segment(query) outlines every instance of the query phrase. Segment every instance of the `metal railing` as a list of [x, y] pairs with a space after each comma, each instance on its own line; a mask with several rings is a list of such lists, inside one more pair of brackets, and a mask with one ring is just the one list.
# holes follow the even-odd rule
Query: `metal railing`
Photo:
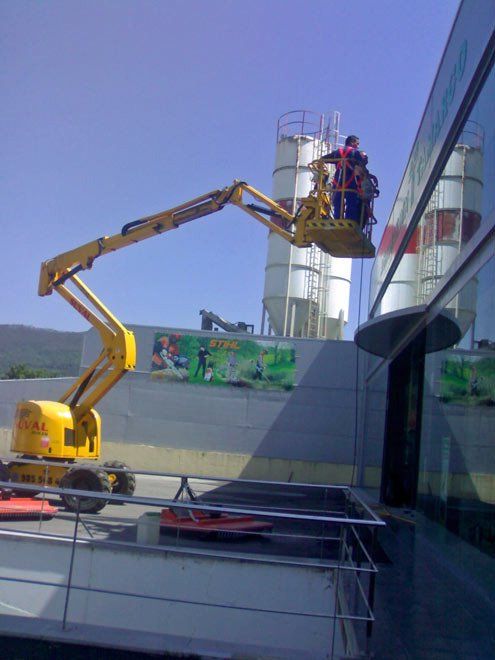
[[[44, 520], [43, 510], [36, 522], [0, 521], [0, 532], [28, 531], [31, 536], [70, 541], [70, 558], [65, 585], [65, 600], [61, 627], [66, 630], [69, 620], [71, 594], [75, 591], [92, 591], [92, 587], [73, 584], [75, 555], [79, 543], [135, 549], [139, 552], [163, 552], [267, 564], [318, 569], [330, 576], [332, 599], [327, 611], [308, 611], [295, 607], [282, 607], [275, 612], [282, 615], [327, 619], [331, 646], [331, 657], [350, 656], [369, 653], [374, 619], [373, 608], [377, 568], [374, 556], [379, 529], [385, 525], [358, 495], [348, 487], [212, 477], [150, 471], [136, 471], [138, 490], [150, 491], [151, 495], [130, 496], [39, 486], [37, 498], [53, 503], [63, 493], [76, 497], [78, 504], [77, 511], [61, 513], [52, 520]], [[153, 510], [171, 509], [193, 519], [200, 515], [213, 516], [207, 537], [180, 526], [158, 534], [157, 543], [138, 543], [136, 531], [143, 517]], [[272, 531], [229, 530], [229, 539], [224, 541], [221, 522], [225, 516], [247, 517], [270, 522]], [[111, 505], [126, 505], [114, 508], [110, 506], [96, 515], [80, 513], [80, 501], [85, 497], [104, 499]], [[33, 485], [0, 481], [0, 489], [15, 488], [19, 495], [33, 490]], [[225, 606], [212, 602], [200, 604], [220, 608]], [[142, 594], [125, 593], [127, 597], [142, 598]], [[256, 612], [265, 612], [261, 602]], [[165, 489], [171, 496], [162, 498]]]

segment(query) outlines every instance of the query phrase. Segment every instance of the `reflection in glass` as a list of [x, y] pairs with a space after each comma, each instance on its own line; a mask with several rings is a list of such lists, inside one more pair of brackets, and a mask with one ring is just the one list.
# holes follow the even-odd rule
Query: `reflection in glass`
[[469, 299], [471, 304], [471, 321], [460, 344], [454, 348], [426, 356], [417, 506], [429, 516], [485, 553], [495, 556], [495, 294], [495, 259], [491, 259], [479, 272], [473, 284], [473, 279], [447, 307], [450, 308], [460, 300]]
[[[483, 156], [484, 134], [483, 128], [475, 122], [468, 121], [446, 165], [432, 195], [418, 227], [418, 285], [417, 300], [418, 304], [424, 303], [435, 288], [438, 281], [445, 275], [457, 256], [479, 228], [481, 221], [481, 209], [483, 185]], [[455, 297], [448, 308], [456, 320], [464, 337], [473, 320], [476, 295], [476, 281], [473, 279], [470, 286], [464, 289], [462, 293]]]
[[[380, 304], [380, 314], [425, 303], [436, 289], [437, 285], [484, 222], [492, 222], [495, 205], [495, 89], [495, 72], [492, 70], [477, 101], [472, 110], [432, 194], [422, 217], [411, 238]], [[472, 324], [473, 316], [473, 305], [476, 298], [476, 282], [472, 281], [471, 288], [465, 290], [461, 297], [452, 301], [450, 309], [454, 313], [464, 335]]]

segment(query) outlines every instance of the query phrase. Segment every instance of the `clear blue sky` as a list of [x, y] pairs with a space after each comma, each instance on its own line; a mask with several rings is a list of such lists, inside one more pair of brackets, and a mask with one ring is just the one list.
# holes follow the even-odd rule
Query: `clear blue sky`
[[[241, 178], [270, 195], [278, 116], [293, 109], [342, 112], [342, 133], [357, 133], [370, 158], [370, 169], [379, 177], [382, 194], [375, 207], [378, 241], [389, 214], [458, 5], [458, 0], [346, 0], [229, 0], [74, 0], [42, 1], [0, 1], [1, 70], [0, 74], [2, 166], [1, 179], [2, 246], [0, 323], [16, 323], [66, 330], [86, 330], [86, 324], [59, 296], [37, 297], [39, 262], [99, 236], [117, 233], [125, 222], [166, 208]], [[230, 320], [260, 324], [266, 252], [266, 230], [235, 207], [99, 260], [83, 278], [123, 322], [199, 329], [199, 309], [208, 308]], [[354, 263], [349, 338], [358, 319], [359, 262]], [[370, 265], [366, 264], [364, 288], [367, 295]], [[366, 307], [361, 308], [361, 321], [366, 320]]]

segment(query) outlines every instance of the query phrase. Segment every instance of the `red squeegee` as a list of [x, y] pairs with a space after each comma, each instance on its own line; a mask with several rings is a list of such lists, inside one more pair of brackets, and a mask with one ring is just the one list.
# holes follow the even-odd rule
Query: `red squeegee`
[[274, 525], [270, 522], [257, 520], [251, 516], [220, 514], [216, 514], [212, 515], [198, 510], [181, 510], [181, 513], [177, 514], [170, 508], [166, 508], [162, 510], [160, 518], [160, 525], [161, 529], [175, 530], [179, 529], [185, 531], [213, 535], [235, 537], [243, 533], [259, 533], [271, 531]]
[[50, 519], [54, 517], [59, 509], [51, 505], [46, 501], [30, 498], [13, 497], [12, 499], [0, 500], [0, 520], [40, 519], [40, 517], [44, 519]]

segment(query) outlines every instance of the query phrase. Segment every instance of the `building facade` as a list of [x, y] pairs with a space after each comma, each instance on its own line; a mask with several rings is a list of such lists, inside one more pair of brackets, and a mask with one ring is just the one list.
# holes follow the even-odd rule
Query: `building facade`
[[[452, 29], [372, 271], [369, 320], [356, 331], [355, 342], [370, 353], [365, 388], [361, 483], [367, 482], [365, 471], [380, 462], [382, 475], [378, 477], [381, 499], [386, 505], [415, 509], [489, 556], [495, 557], [495, 68], [495, 3], [491, 0], [462, 0]], [[383, 437], [382, 447], [373, 440], [368, 450], [366, 437]], [[379, 410], [385, 410], [384, 422], [379, 422]]]

